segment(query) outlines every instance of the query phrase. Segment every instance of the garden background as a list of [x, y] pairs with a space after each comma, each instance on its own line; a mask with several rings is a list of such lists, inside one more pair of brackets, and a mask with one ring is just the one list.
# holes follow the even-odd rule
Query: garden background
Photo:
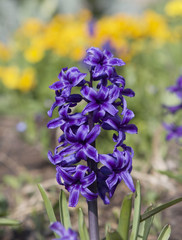
[[[58, 132], [47, 129], [46, 125], [49, 119], [46, 113], [54, 101], [53, 92], [47, 87], [56, 81], [61, 68], [76, 66], [83, 72], [87, 71], [81, 61], [85, 55], [85, 50], [91, 46], [110, 49], [116, 56], [123, 59], [127, 63], [119, 73], [126, 78], [126, 87], [131, 88], [135, 91], [136, 95], [134, 99], [128, 99], [129, 109], [134, 111], [136, 117], [132, 120], [137, 126], [139, 131], [136, 136], [127, 136], [127, 140], [134, 149], [135, 153], [132, 175], [135, 180], [139, 179], [142, 187], [143, 205], [143, 212], [150, 203], [157, 204], [166, 202], [180, 196], [182, 189], [182, 172], [181, 147], [175, 141], [165, 142], [166, 133], [162, 125], [163, 121], [170, 122], [174, 120], [180, 124], [181, 116], [168, 116], [161, 105], [175, 105], [178, 101], [173, 95], [166, 91], [167, 87], [175, 84], [176, 80], [182, 73], [182, 1], [116, 0], [112, 1], [70, 0], [65, 1], [53, 0], [0, 0], [0, 7], [0, 148], [0, 216], [4, 216], [21, 221], [21, 227], [0, 227], [0, 239], [6, 240], [15, 239], [31, 240], [36, 239], [51, 239], [52, 234], [48, 227], [49, 223], [36, 184], [41, 183], [49, 193], [50, 198], [56, 209], [60, 186], [56, 183], [54, 167], [48, 162], [47, 151], [55, 148]], [[181, 240], [182, 232], [181, 226], [182, 214], [181, 203], [155, 217], [154, 226], [150, 238], [152, 240], [166, 222], [172, 225], [171, 239]], [[123, 196], [130, 191], [122, 184], [118, 188], [109, 206], [103, 206], [103, 203], [99, 202], [100, 226], [104, 236], [104, 225], [106, 220], [114, 229]], [[113, 147], [111, 139], [112, 134], [102, 135], [98, 144], [99, 153], [110, 152]], [[74, 209], [70, 209], [74, 228], [77, 229], [77, 218]], [[83, 198], [78, 205], [82, 207], [86, 215], [87, 207]]]

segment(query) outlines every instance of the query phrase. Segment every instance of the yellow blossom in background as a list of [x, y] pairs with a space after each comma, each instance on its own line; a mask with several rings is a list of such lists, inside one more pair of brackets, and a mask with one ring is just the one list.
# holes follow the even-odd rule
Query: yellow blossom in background
[[16, 66], [7, 66], [9, 67], [4, 67], [2, 70], [1, 76], [2, 80], [2, 82], [7, 88], [12, 89], [17, 89], [18, 83], [19, 83], [20, 75], [20, 71], [18, 67]]
[[159, 43], [165, 43], [165, 42], [170, 40], [171, 36], [170, 30], [169, 29], [167, 25], [167, 23], [164, 17], [163, 16], [158, 14], [153, 11], [146, 11], [144, 15], [144, 20], [146, 24], [145, 34], [146, 38], [147, 36], [151, 37], [156, 41]]
[[174, 17], [178, 16], [182, 16], [182, 0], [174, 0], [169, 2], [168, 2], [165, 7], [165, 11], [168, 16]]
[[26, 92], [32, 89], [35, 85], [35, 72], [33, 68], [27, 68], [22, 71], [24, 72], [22, 72], [20, 77], [18, 87], [17, 85], [18, 89], [19, 89], [24, 92]]
[[11, 58], [11, 52], [9, 48], [2, 43], [0, 41], [0, 60], [7, 61]]
[[4, 86], [8, 88], [13, 90], [18, 89], [24, 92], [28, 91], [34, 87], [35, 85], [35, 72], [33, 68], [27, 68], [22, 71], [16, 66], [9, 66], [5, 67], [0, 67], [0, 78]]

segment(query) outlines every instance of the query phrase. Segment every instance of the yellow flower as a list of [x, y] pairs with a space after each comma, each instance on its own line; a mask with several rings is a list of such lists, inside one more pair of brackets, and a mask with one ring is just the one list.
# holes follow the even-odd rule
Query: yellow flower
[[25, 59], [29, 62], [34, 63], [41, 61], [44, 56], [44, 52], [43, 48], [40, 47], [40, 48], [36, 46], [31, 46], [25, 50], [24, 55]]
[[173, 0], [175, 1], [171, 1], [167, 3], [165, 7], [165, 11], [168, 16], [174, 17], [178, 16], [182, 16], [182, 1], [180, 0]]
[[24, 92], [31, 90], [35, 85], [35, 73], [34, 69], [29, 67], [29, 68], [24, 69], [21, 75], [18, 86], [17, 85], [18, 89], [19, 89]]
[[10, 59], [11, 57], [11, 52], [9, 48], [4, 45], [4, 44], [0, 42], [0, 59], [6, 61]]
[[35, 36], [41, 32], [43, 29], [44, 31], [44, 25], [40, 20], [33, 18], [31, 18], [27, 20], [21, 27], [18, 31], [18, 34], [22, 35], [28, 38], [31, 38]]
[[20, 71], [18, 67], [16, 66], [10, 66], [8, 67], [4, 67], [2, 70], [1, 74], [2, 82], [7, 88], [12, 89], [16, 89], [19, 82], [20, 76]]

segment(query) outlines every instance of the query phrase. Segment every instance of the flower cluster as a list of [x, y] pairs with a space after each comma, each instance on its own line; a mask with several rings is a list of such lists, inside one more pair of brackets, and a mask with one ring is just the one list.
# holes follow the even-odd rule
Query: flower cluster
[[[176, 85], [168, 87], [167, 90], [171, 92], [172, 93], [176, 94], [176, 96], [180, 99], [180, 103], [177, 105], [173, 106], [169, 106], [163, 105], [163, 106], [169, 113], [174, 114], [178, 112], [178, 111], [182, 109], [182, 76], [181, 76], [177, 79], [176, 84]], [[181, 137], [182, 139], [182, 126], [179, 126], [174, 123], [169, 124], [165, 123], [163, 123], [164, 128], [166, 129], [168, 133], [167, 132], [166, 140], [168, 140], [168, 141], [174, 138], [174, 140], [175, 138], [178, 142]]]
[[[116, 58], [107, 50], [102, 51], [98, 48], [91, 47], [87, 50], [87, 54], [83, 61], [88, 66], [90, 74], [90, 81], [85, 80], [86, 74], [80, 72], [78, 68], [74, 67], [69, 69], [63, 68], [58, 77], [60, 80], [52, 84], [49, 88], [55, 91], [55, 101], [47, 114], [51, 117], [54, 109], [58, 107], [59, 117], [48, 122], [48, 128], [54, 128], [59, 127], [63, 133], [58, 139], [59, 145], [55, 149], [54, 154], [49, 150], [48, 157], [51, 163], [56, 166], [57, 173], [56, 177], [59, 184], [64, 185], [67, 190], [70, 194], [69, 201], [69, 206], [73, 207], [77, 205], [80, 194], [90, 201], [100, 196], [105, 204], [109, 204], [109, 200], [113, 195], [118, 184], [123, 180], [131, 191], [135, 191], [134, 185], [131, 176], [133, 152], [132, 148], [123, 144], [126, 137], [126, 133], [137, 133], [137, 127], [129, 121], [134, 117], [134, 113], [127, 108], [125, 96], [132, 97], [136, 94], [131, 89], [125, 88], [125, 80], [122, 76], [118, 75], [114, 66], [123, 66], [125, 63], [120, 59]], [[95, 146], [95, 142], [102, 129], [116, 131], [113, 135], [113, 141], [116, 143], [112, 154], [99, 154]], [[73, 108], [81, 101], [87, 103], [81, 113], [73, 113]], [[72, 91], [75, 87], [80, 89], [79, 95]], [[121, 107], [121, 111], [119, 111], [118, 107]]]

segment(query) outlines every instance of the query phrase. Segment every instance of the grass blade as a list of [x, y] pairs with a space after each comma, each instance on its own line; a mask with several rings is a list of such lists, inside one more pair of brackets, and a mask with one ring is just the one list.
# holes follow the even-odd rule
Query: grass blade
[[157, 240], [168, 240], [170, 236], [171, 232], [171, 228], [170, 225], [166, 224], [168, 225], [165, 225], [160, 234]]
[[71, 228], [72, 228], [71, 224], [69, 211], [67, 201], [66, 196], [63, 190], [61, 190], [59, 200], [59, 206], [60, 218], [61, 222], [66, 229]]
[[0, 218], [0, 226], [16, 226], [20, 225], [20, 222], [16, 220], [5, 218]]
[[120, 213], [119, 222], [117, 230], [119, 233], [122, 239], [128, 239], [129, 230], [130, 222], [131, 213], [132, 207], [132, 198], [133, 194], [131, 193], [129, 194], [124, 197]]
[[174, 205], [180, 202], [182, 202], [182, 197], [177, 199], [176, 199], [162, 205], [150, 211], [143, 214], [140, 218], [140, 222], [141, 222], [154, 215], [158, 213], [167, 208], [169, 208], [169, 207]]
[[87, 228], [85, 222], [83, 213], [81, 208], [79, 208], [78, 219], [79, 230], [80, 240], [89, 240], [89, 236]]
[[106, 239], [107, 240], [123, 240], [125, 239], [121, 238], [120, 234], [116, 231], [112, 232], [107, 232]]
[[[152, 225], [154, 216], [151, 217], [140, 223], [139, 232], [139, 236], [140, 236], [142, 237], [142, 240], [147, 240], [148, 238], [149, 233]], [[151, 206], [147, 208], [146, 212], [147, 212], [152, 209], [152, 206]], [[141, 239], [141, 238], [137, 238], [140, 239]]]
[[57, 221], [55, 216], [53, 208], [51, 203], [47, 196], [47, 195], [44, 189], [41, 184], [38, 184], [38, 187], [43, 199], [45, 206], [48, 216], [48, 217], [50, 221], [50, 222], [54, 222]]
[[132, 229], [131, 233], [130, 240], [136, 240], [138, 235], [140, 221], [140, 217], [141, 203], [141, 199], [140, 184], [138, 180], [136, 184], [136, 189], [134, 205], [134, 211], [133, 222]]

